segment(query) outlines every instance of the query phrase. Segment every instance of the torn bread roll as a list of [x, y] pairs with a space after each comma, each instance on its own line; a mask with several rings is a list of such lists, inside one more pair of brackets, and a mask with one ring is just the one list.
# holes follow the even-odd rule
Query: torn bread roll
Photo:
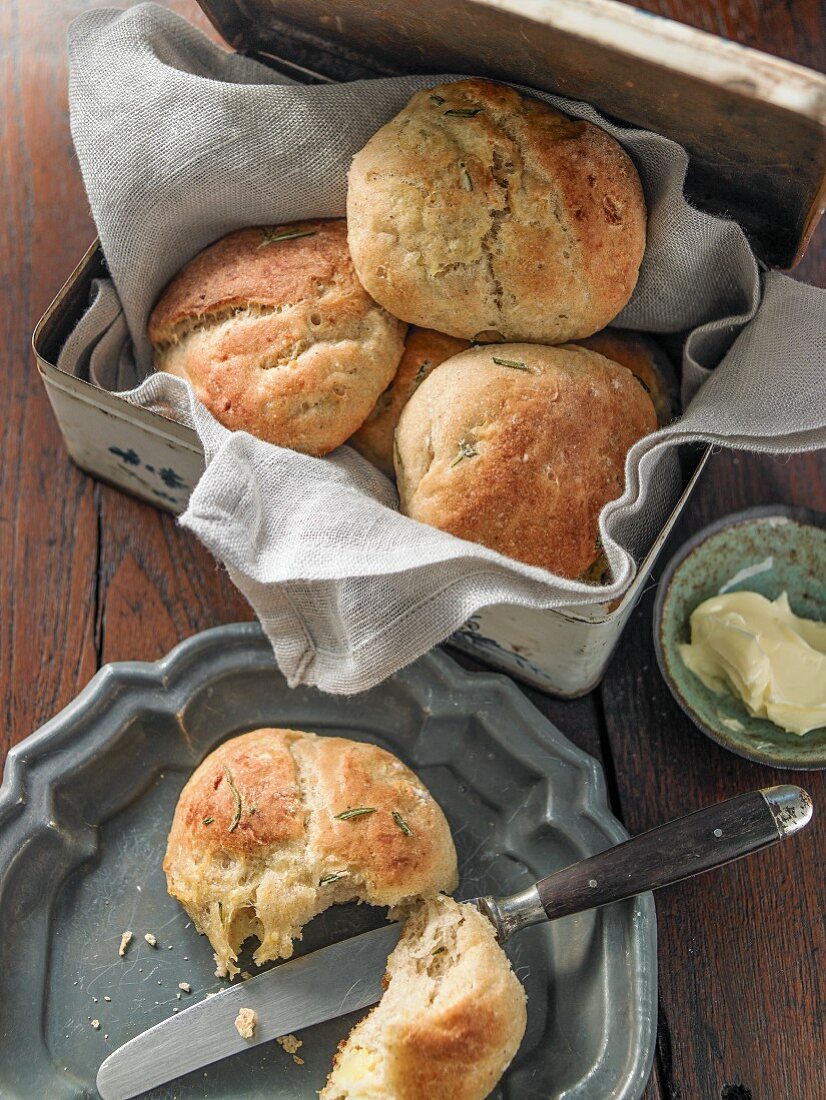
[[358, 281], [348, 251], [344, 220], [314, 220], [283, 225], [248, 228], [229, 234], [198, 254], [169, 282], [150, 316], [148, 328], [156, 368], [189, 379], [197, 397], [219, 422], [232, 430], [244, 430], [264, 440], [312, 455], [324, 455], [341, 444], [361, 425], [392, 378], [400, 360], [406, 326], [375, 303]]
[[507, 86], [480, 79], [465, 79], [421, 91], [354, 156], [348, 178], [347, 216], [350, 250], [358, 276], [369, 293], [392, 314], [415, 325], [482, 342], [497, 340], [560, 343], [592, 334], [610, 322], [628, 302], [636, 284], [646, 242], [646, 210], [641, 183], [632, 160], [615, 139], [593, 123], [573, 119]]
[[321, 1100], [482, 1100], [490, 1094], [514, 1057], [523, 1038], [527, 1022], [525, 993], [496, 939], [492, 924], [474, 907], [440, 895], [423, 903], [407, 920], [400, 942], [387, 961], [387, 988], [378, 1006], [356, 1026], [341, 1045], [325, 1087], [320, 1094]]
[[401, 912], [417, 898], [455, 889], [458, 880], [455, 848], [443, 812], [416, 775], [392, 754], [374, 745], [293, 730], [261, 729], [227, 741], [204, 760], [185, 785], [177, 804], [163, 865], [170, 893], [182, 903], [200, 933], [207, 935], [214, 949], [218, 976], [238, 974], [237, 953], [247, 937], [257, 936], [260, 943], [253, 957], [257, 963], [290, 956], [304, 924], [334, 903], [357, 900]]

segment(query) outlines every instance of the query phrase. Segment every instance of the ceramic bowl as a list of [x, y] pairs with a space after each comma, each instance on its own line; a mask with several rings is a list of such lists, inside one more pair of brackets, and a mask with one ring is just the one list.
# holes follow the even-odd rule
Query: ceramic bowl
[[654, 610], [654, 639], [659, 668], [678, 704], [701, 730], [719, 744], [745, 758], [779, 768], [811, 770], [826, 768], [826, 726], [801, 736], [784, 731], [769, 721], [751, 716], [742, 702], [729, 694], [715, 695], [683, 664], [678, 645], [690, 641], [689, 616], [702, 601], [723, 591], [753, 590], [772, 600], [786, 590], [793, 612], [805, 617], [826, 621], [826, 515], [806, 509], [778, 506], [759, 507], [723, 517], [688, 539], [670, 560], [661, 578]]

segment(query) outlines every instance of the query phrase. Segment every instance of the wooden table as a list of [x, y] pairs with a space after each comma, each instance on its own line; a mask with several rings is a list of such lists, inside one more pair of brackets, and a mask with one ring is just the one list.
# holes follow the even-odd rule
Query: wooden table
[[[0, 681], [3, 753], [65, 705], [105, 661], [158, 658], [184, 637], [209, 626], [252, 617], [249, 608], [202, 547], [167, 516], [81, 474], [68, 459], [27, 348], [33, 326], [94, 234], [70, 139], [66, 101], [65, 26], [85, 5], [77, 0], [9, 0], [1, 6], [3, 164], [2, 258], [5, 304], [0, 318], [6, 385], [0, 435]], [[807, 786], [820, 809], [813, 826], [799, 840], [661, 894], [658, 900], [661, 969], [658, 1053], [646, 1100], [822, 1100], [826, 1095], [826, 876], [826, 773], [791, 776], [742, 761], [703, 738], [678, 709], [655, 668], [651, 628], [652, 590], [635, 613], [602, 686], [586, 698], [565, 704], [528, 691], [537, 707], [604, 764], [614, 810], [632, 833], [739, 791], [796, 778]], [[782, 501], [826, 509], [824, 455], [776, 459], [722, 452], [715, 455], [663, 558], [691, 531], [722, 514], [747, 506]], [[826, 13], [817, 0], [789, 0], [763, 5], [745, 0], [647, 0], [642, 6], [821, 69], [826, 62]], [[822, 227], [796, 274], [826, 287], [826, 232]], [[173, 6], [203, 28], [208, 25], [193, 1], [179, 0]]]

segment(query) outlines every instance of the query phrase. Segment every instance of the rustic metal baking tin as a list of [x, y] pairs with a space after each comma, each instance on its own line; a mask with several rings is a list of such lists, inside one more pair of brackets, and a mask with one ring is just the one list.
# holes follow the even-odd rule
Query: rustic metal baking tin
[[181, 513], [206, 466], [198, 433], [168, 417], [128, 403], [117, 395], [56, 367], [60, 349], [88, 307], [93, 281], [109, 275], [98, 241], [93, 242], [36, 327], [32, 338], [36, 362], [70, 457], [82, 469], [166, 511]]
[[[305, 687], [290, 691], [275, 666], [271, 649], [256, 625], [219, 627], [193, 637], [156, 664], [126, 663], [106, 666], [67, 709], [9, 753], [0, 800], [0, 1095], [6, 1100], [93, 1098], [96, 1069], [108, 1052], [185, 1004], [177, 983], [191, 982], [193, 998], [219, 987], [209, 946], [166, 892], [160, 863], [175, 801], [186, 778], [209, 750], [230, 735], [263, 725], [289, 726], [372, 741], [389, 748], [417, 770], [446, 811], [456, 841], [461, 867], [460, 896], [508, 893], [627, 836], [609, 811], [600, 767], [544, 719], [504, 677], [464, 672], [444, 655], [430, 654], [370, 692], [342, 700]], [[523, 1048], [494, 1096], [499, 1100], [635, 1100], [643, 1093], [653, 1057], [656, 1015], [656, 942], [653, 898], [647, 896], [524, 931], [508, 949], [529, 996], [529, 1025]], [[190, 1096], [311, 1100], [323, 1083], [337, 1042], [355, 1021], [350, 1016], [304, 1032], [299, 1067], [275, 1044], [265, 1044], [152, 1092], [154, 1099]], [[370, 906], [336, 907], [309, 925], [302, 951], [362, 929], [382, 919]], [[136, 934], [125, 958], [118, 958], [119, 935], [128, 928]], [[155, 949], [142, 940], [145, 931], [158, 937]]]
[[[607, 0], [452, 0], [426, 5], [405, 0], [200, 0], [207, 14], [235, 48], [305, 80], [344, 80], [384, 73], [464, 71], [515, 81], [592, 102], [608, 115], [666, 134], [683, 143], [690, 151], [689, 196], [701, 206], [738, 218], [766, 263], [789, 264], [799, 255], [823, 208], [826, 173], [826, 78], [815, 72]], [[195, 432], [162, 416], [132, 405], [56, 368], [58, 351], [86, 307], [91, 279], [106, 271], [102, 255], [93, 245], [33, 334], [37, 363], [71, 457], [86, 471], [168, 511], [181, 512], [203, 469], [203, 455]], [[572, 698], [597, 685], [656, 558], [703, 467], [696, 447], [684, 467], [683, 496], [664, 521], [655, 545], [639, 553], [637, 576], [619, 603], [541, 611], [507, 606], [483, 609], [452, 639], [456, 645], [542, 690]]]
[[[36, 360], [70, 456], [82, 469], [160, 508], [176, 513], [182, 512], [204, 468], [203, 452], [196, 432], [164, 416], [127, 403], [117, 396], [60, 370], [55, 364], [59, 350], [82, 313], [94, 279], [106, 274], [105, 261], [97, 244], [92, 246], [34, 331]], [[450, 641], [453, 645], [539, 689], [568, 698], [582, 695], [597, 685], [664, 544], [702, 472], [710, 451], [700, 445], [683, 449], [683, 494], [667, 515], [653, 544], [640, 555], [636, 577], [618, 602], [541, 611], [509, 605], [481, 609]]]

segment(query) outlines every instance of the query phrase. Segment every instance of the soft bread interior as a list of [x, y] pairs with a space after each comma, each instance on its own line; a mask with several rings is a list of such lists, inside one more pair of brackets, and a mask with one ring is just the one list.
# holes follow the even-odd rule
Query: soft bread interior
[[[169, 890], [183, 905], [200, 933], [207, 935], [214, 949], [218, 976], [238, 974], [238, 953], [247, 938], [258, 937], [255, 963], [289, 957], [305, 923], [333, 904], [355, 901], [390, 907], [391, 916], [401, 916], [421, 896], [454, 889], [457, 881], [456, 853], [445, 817], [418, 777], [393, 755], [373, 745], [289, 730], [259, 730], [226, 743], [202, 763], [181, 794], [164, 862]], [[237, 820], [227, 829], [232, 803], [225, 789], [230, 775], [238, 798]]]
[[399, 944], [388, 960], [386, 992], [378, 1006], [355, 1027], [340, 1047], [326, 1085], [320, 1094], [321, 1100], [446, 1100], [483, 1100], [494, 1087], [518, 1049], [526, 1026], [525, 994], [495, 936], [492, 926], [474, 907], [460, 904], [443, 895], [422, 902], [408, 920]]

